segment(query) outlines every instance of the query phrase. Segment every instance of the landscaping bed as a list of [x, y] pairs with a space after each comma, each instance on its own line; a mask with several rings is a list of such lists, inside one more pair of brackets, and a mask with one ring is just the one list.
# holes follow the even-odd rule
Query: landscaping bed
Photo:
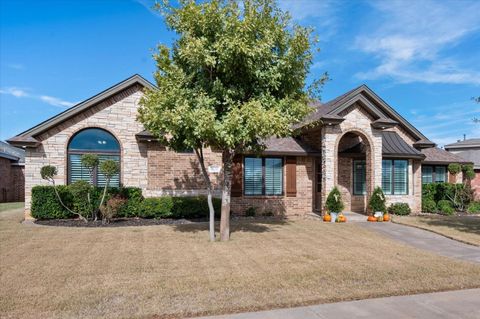
[[207, 222], [207, 219], [194, 219], [190, 220], [184, 219], [171, 219], [167, 218], [163, 219], [154, 219], [132, 218], [117, 218], [119, 219], [114, 219], [108, 223], [104, 223], [100, 220], [94, 221], [90, 220], [87, 222], [77, 219], [60, 219], [40, 220], [36, 220], [35, 223], [41, 225], [50, 226], [73, 227], [117, 227], [140, 226], [165, 225], [178, 225], [187, 224], [195, 222]]

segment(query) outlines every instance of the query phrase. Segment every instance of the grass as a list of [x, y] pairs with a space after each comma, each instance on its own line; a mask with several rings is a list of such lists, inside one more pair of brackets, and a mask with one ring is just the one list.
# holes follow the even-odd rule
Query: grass
[[310, 220], [276, 221], [242, 221], [234, 223], [231, 242], [208, 243], [207, 225], [156, 226], [95, 229], [27, 226], [20, 224], [22, 213], [19, 209], [0, 214], [0, 313], [6, 318], [165, 318], [249, 311], [384, 296], [480, 287], [480, 265], [455, 260], [431, 254], [397, 243], [353, 224], [333, 224]]
[[22, 208], [24, 207], [24, 203], [22, 202], [10, 202], [8, 203], [0, 203], [0, 212], [1, 212], [14, 209]]
[[480, 246], [480, 215], [460, 216], [449, 216], [435, 215], [427, 216], [423, 215], [421, 216], [394, 216], [393, 221], [402, 224], [413, 226], [432, 231], [450, 238], [471, 244], [476, 246]]

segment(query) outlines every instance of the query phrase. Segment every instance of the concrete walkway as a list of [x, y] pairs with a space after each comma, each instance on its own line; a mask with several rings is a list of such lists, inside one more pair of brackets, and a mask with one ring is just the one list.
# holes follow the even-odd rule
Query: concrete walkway
[[480, 247], [477, 247], [459, 242], [431, 232], [408, 226], [392, 223], [367, 223], [358, 224], [361, 226], [380, 233], [388, 237], [402, 242], [420, 249], [432, 252], [444, 256], [480, 263]]
[[210, 317], [202, 317], [202, 319], [314, 319], [320, 319], [332, 318], [339, 319], [366, 318], [370, 319], [377, 318], [399, 319], [414, 318], [430, 319], [445, 318], [480, 319], [480, 289], [465, 290], [435, 293], [381, 298], [326, 304], [304, 307], [292, 308], [258, 312], [236, 314]]

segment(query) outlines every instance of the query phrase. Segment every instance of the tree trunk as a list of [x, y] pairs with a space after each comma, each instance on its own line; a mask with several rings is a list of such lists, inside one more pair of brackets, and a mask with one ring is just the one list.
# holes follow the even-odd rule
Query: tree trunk
[[209, 236], [211, 242], [215, 241], [215, 214], [213, 205], [212, 196], [213, 191], [212, 184], [205, 166], [204, 158], [202, 148], [199, 149], [201, 150], [195, 149], [195, 152], [199, 161], [202, 173], [207, 186], [207, 199], [209, 210]]
[[230, 150], [225, 150], [222, 155], [223, 161], [223, 172], [222, 195], [221, 212], [220, 231], [220, 235], [221, 241], [228, 241], [230, 236], [230, 209], [231, 193], [232, 171], [234, 152]]
[[56, 187], [56, 185], [54, 180], [52, 177], [51, 181], [53, 185], [54, 191], [58, 200], [63, 207], [68, 211], [73, 214], [78, 216], [80, 219], [86, 223], [88, 222], [86, 218], [80, 214], [75, 212], [70, 209], [64, 204]]

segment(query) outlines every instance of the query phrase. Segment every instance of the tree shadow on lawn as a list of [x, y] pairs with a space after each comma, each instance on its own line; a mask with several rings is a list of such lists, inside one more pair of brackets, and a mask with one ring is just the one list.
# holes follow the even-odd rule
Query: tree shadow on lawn
[[422, 218], [427, 225], [434, 226], [441, 226], [451, 228], [461, 232], [470, 233], [480, 235], [480, 216], [422, 216]]
[[[264, 218], [255, 218], [249, 219], [245, 218], [245, 219], [238, 220], [232, 219], [230, 223], [230, 233], [239, 232], [249, 232], [258, 233], [276, 231], [278, 227], [290, 224], [290, 221], [285, 219], [275, 218], [262, 219]], [[195, 233], [209, 230], [209, 226], [207, 222], [201, 223], [183, 224], [173, 225], [175, 231], [182, 232], [188, 232]], [[215, 226], [216, 231], [220, 230], [219, 229], [219, 223], [216, 221]]]

